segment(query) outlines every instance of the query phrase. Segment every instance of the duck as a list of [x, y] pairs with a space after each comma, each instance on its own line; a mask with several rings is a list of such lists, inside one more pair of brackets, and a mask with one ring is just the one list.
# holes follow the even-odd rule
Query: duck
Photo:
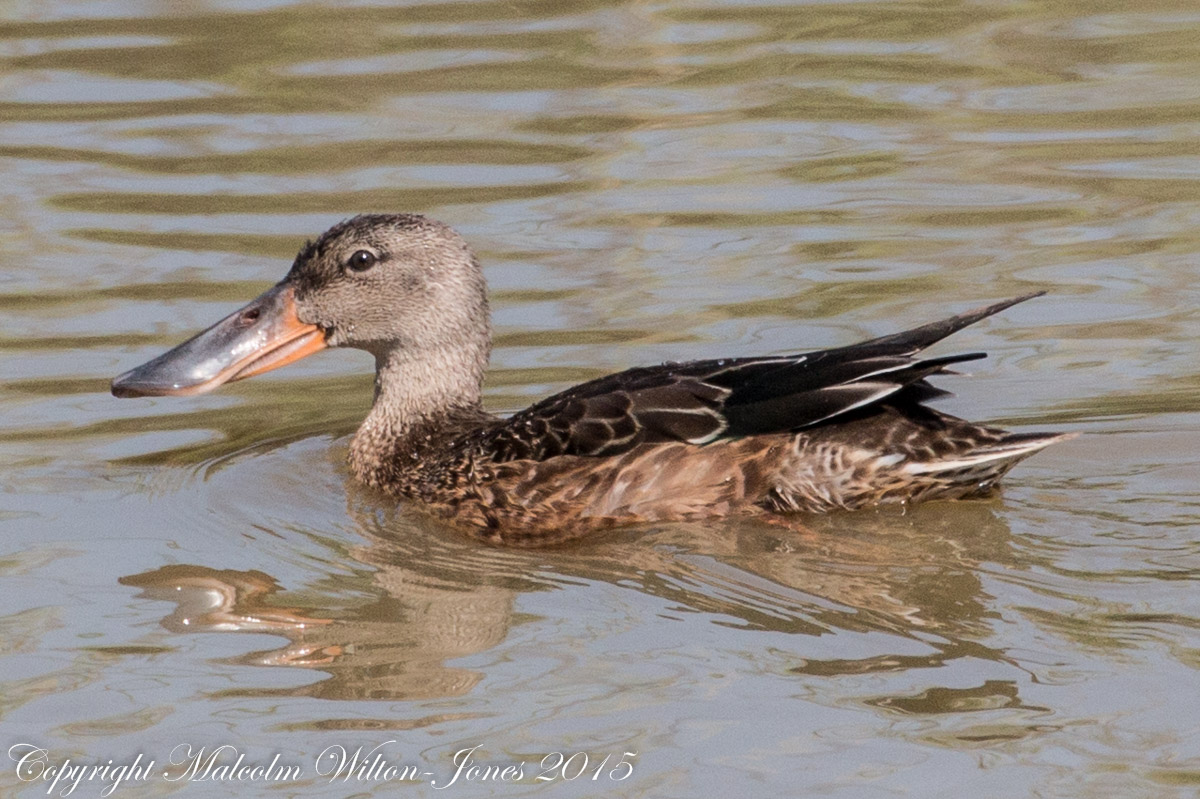
[[504, 418], [484, 409], [481, 390], [492, 346], [489, 303], [483, 269], [466, 240], [449, 226], [421, 214], [362, 214], [337, 224], [300, 250], [284, 279], [245, 306], [171, 350], [114, 378], [110, 389], [115, 397], [193, 395], [273, 370], [327, 348], [350, 347], [370, 352], [375, 358], [374, 402], [349, 445], [348, 469], [359, 482], [410, 503], [489, 544], [519, 547], [547, 546], [616, 526], [708, 519], [736, 514], [776, 516], [986, 496], [1016, 463], [1074, 434], [1010, 432], [936, 411], [928, 403], [950, 395], [927, 380], [957, 364], [985, 357], [981, 352], [926, 357], [921, 353], [950, 334], [1045, 292], [1026, 294], [907, 330], [847, 346], [782, 355], [712, 359], [633, 368], [576, 385]]

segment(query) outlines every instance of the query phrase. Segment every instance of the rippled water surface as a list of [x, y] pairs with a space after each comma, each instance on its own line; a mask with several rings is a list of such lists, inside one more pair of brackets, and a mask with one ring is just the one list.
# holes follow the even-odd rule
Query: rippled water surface
[[[282, 784], [146, 781], [137, 795], [385, 796], [434, 793], [427, 776], [407, 785], [365, 778], [329, 783], [313, 766], [327, 746], [384, 747], [390, 759], [448, 780], [456, 751], [478, 745], [483, 764], [527, 763], [523, 781], [458, 783], [448, 794], [508, 796], [1191, 796], [1200, 782], [1200, 365], [1200, 239], [1200, 11], [1194, 3], [1081, 1], [840, 3], [511, 1], [380, 4], [212, 2], [13, 2], [0, 7], [0, 747], [33, 742], [57, 762], [166, 761], [175, 745], [236, 746], [250, 761], [296, 763], [304, 773]], [[988, 350], [971, 379], [947, 376], [945, 410], [1018, 428], [1083, 432], [1019, 467], [996, 499], [808, 519], [806, 532], [746, 520], [628, 530], [555, 551], [513, 552], [485, 548], [353, 485], [343, 464], [347, 440], [371, 399], [370, 357], [338, 350], [202, 397], [114, 400], [107, 382], [230, 311], [282, 276], [303, 239], [358, 211], [426, 212], [458, 228], [478, 250], [492, 288], [497, 337], [486, 403], [507, 412], [572, 383], [635, 364], [835, 346], [1038, 288], [1051, 293], [959, 334], [937, 352]], [[535, 783], [535, 763], [549, 752], [587, 753], [589, 771], [572, 782]], [[25, 785], [0, 752], [0, 790], [45, 796], [46, 783]], [[612, 770], [627, 751], [633, 774]]]

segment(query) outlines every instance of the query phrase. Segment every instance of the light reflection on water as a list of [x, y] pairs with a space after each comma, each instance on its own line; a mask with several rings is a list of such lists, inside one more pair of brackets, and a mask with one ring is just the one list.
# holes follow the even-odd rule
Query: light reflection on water
[[[853, 4], [430, 3], [390, 7], [230, 3], [176, 9], [97, 3], [15, 5], [0, 22], [0, 439], [3, 602], [0, 606], [0, 745], [27, 739], [99, 761], [194, 740], [310, 762], [323, 747], [395, 740], [406, 758], [444, 774], [456, 749], [483, 743], [492, 761], [535, 760], [548, 751], [640, 752], [629, 796], [797, 794], [1166, 795], [1199, 782], [1194, 682], [1199, 656], [1196, 452], [1200, 450], [1197, 289], [1200, 17], [1169, 3]], [[369, 357], [333, 352], [206, 397], [116, 402], [107, 379], [204, 327], [281, 276], [303, 239], [358, 211], [425, 211], [462, 230], [485, 261], [498, 329], [487, 403], [511, 411], [551, 391], [633, 364], [833, 346], [1039, 287], [1052, 293], [960, 335], [942, 347], [989, 350], [974, 379], [946, 378], [948, 411], [1012, 425], [1088, 433], [1021, 466], [998, 499], [810, 519], [791, 527], [744, 520], [625, 531], [572, 548], [516, 553], [482, 548], [352, 485], [342, 464], [346, 440], [370, 401]], [[310, 773], [295, 795], [344, 795]], [[474, 787], [480, 794], [527, 795], [529, 784]], [[579, 782], [554, 786], [561, 795], [591, 795]], [[355, 785], [373, 796], [396, 786]]]

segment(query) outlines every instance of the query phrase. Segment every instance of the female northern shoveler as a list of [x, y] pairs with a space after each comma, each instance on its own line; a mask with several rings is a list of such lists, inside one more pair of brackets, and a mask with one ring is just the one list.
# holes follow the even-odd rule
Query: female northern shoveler
[[418, 215], [363, 215], [337, 225], [301, 250], [284, 280], [245, 307], [185, 343], [112, 381], [116, 397], [193, 394], [277, 368], [324, 348], [344, 346], [366, 350], [376, 357], [375, 403], [349, 448], [350, 469], [365, 484], [414, 500], [489, 542], [535, 547], [615, 524], [718, 516], [739, 511], [821, 511], [882, 503], [971, 496], [986, 492], [1017, 462], [1069, 434], [1017, 434], [960, 420], [924, 406], [945, 393], [925, 381], [951, 364], [984, 357], [983, 352], [921, 359], [916, 354], [955, 331], [1036, 295], [1027, 295], [858, 345], [786, 356], [711, 360], [633, 369], [578, 385], [503, 420], [482, 409], [481, 387], [490, 349], [490, 325], [485, 283], [479, 264], [464, 240], [447, 226]]

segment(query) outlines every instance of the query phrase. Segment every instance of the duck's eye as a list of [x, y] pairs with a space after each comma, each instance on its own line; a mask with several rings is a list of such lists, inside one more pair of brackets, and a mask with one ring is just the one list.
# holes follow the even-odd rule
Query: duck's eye
[[378, 259], [375, 254], [367, 250], [358, 250], [351, 255], [345, 264], [349, 269], [359, 272], [366, 271], [376, 264]]

